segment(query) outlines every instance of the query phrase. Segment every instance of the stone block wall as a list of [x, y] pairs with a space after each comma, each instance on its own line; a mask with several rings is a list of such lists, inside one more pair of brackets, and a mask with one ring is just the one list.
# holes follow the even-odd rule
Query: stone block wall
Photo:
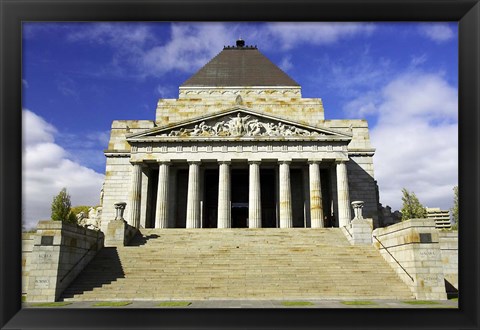
[[[380, 252], [383, 257], [397, 273], [402, 280], [407, 284], [417, 299], [438, 300], [447, 299], [444, 280], [444, 273], [438, 231], [435, 227], [435, 221], [426, 219], [412, 219], [389, 226], [385, 228], [378, 228], [373, 231], [373, 244]], [[393, 256], [413, 279], [408, 276], [395, 261], [392, 257]], [[383, 244], [383, 247], [375, 238], [375, 236]], [[388, 253], [385, 249], [384, 245], [388, 249]]]
[[[324, 119], [324, 111], [321, 99], [315, 98], [302, 98], [300, 88], [282, 87], [271, 89], [255, 86], [247, 88], [209, 88], [207, 89], [197, 88], [180, 89], [179, 99], [160, 99], [157, 105], [156, 116], [156, 123], [160, 126], [191, 119], [201, 115], [210, 114], [232, 108], [236, 106], [241, 106], [249, 108], [255, 111], [273, 115], [278, 117], [296, 121], [308, 125], [319, 125]], [[240, 103], [236, 98], [239, 94], [242, 98]]]
[[441, 253], [442, 263], [444, 271], [445, 279], [447, 281], [456, 289], [459, 290], [458, 281], [458, 231], [445, 231], [439, 230], [439, 238]]
[[377, 184], [373, 176], [373, 157], [369, 156], [350, 156], [350, 160], [347, 164], [347, 171], [349, 183], [349, 191], [350, 201], [364, 201], [363, 213], [366, 218], [372, 218], [374, 227], [375, 228], [379, 227], [378, 218], [378, 209], [377, 188]]
[[31, 254], [33, 249], [34, 243], [34, 239], [35, 233], [22, 233], [22, 294], [26, 294], [28, 290], [28, 279], [30, 270]]
[[125, 217], [128, 217], [130, 209], [129, 198], [131, 187], [131, 173], [133, 168], [129, 157], [107, 157], [104, 190], [104, 196], [102, 206], [101, 231], [106, 232], [109, 221], [114, 220], [116, 213], [114, 204], [118, 202], [126, 202]]
[[30, 255], [30, 266], [28, 279], [27, 298], [27, 302], [52, 302], [58, 300], [61, 294], [93, 258], [99, 250], [103, 247], [104, 239], [103, 233], [95, 230], [87, 229], [83, 227], [58, 221], [40, 221], [37, 227], [37, 231], [34, 236], [32, 251]]

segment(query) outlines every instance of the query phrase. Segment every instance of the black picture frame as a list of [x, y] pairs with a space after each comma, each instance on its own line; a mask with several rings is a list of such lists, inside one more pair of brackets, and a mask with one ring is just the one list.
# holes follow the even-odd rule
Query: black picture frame
[[[235, 329], [294, 329], [321, 328], [330, 329], [479, 329], [479, 219], [479, 210], [480, 72], [480, 5], [477, 0], [425, 0], [421, 1], [383, 0], [339, 0], [335, 1], [307, 0], [234, 0], [230, 1], [212, 0], [140, 0], [104, 1], [84, 0], [65, 1], [53, 0], [0, 0], [1, 21], [0, 162], [0, 277], [0, 325], [2, 329]], [[260, 309], [223, 309], [219, 310], [193, 309], [21, 309], [21, 191], [22, 187], [21, 80], [21, 24], [25, 21], [459, 21], [459, 187], [460, 191], [459, 270], [459, 309]]]

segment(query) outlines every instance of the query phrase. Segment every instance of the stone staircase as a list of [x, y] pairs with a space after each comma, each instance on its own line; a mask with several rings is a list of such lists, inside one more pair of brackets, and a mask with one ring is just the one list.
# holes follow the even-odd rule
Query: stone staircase
[[64, 293], [62, 298], [67, 301], [116, 300], [189, 300], [220, 299], [413, 299], [408, 288], [372, 246], [351, 246], [339, 228], [318, 229], [273, 229], [142, 229], [129, 246], [117, 248], [104, 248], [99, 253]]

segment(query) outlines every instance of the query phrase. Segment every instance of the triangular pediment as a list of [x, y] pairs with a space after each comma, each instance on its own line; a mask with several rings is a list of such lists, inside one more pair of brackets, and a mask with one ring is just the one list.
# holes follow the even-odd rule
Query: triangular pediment
[[351, 135], [325, 128], [306, 125], [263, 113], [259, 113], [243, 107], [236, 107], [231, 109], [213, 114], [198, 117], [190, 120], [177, 123], [173, 125], [158, 127], [139, 133], [137, 133], [127, 136], [127, 141], [141, 141], [147, 139], [166, 139], [170, 138], [181, 139], [187, 139], [210, 138], [221, 139], [258, 138], [262, 139], [275, 138], [296, 139], [300, 138], [319, 139], [351, 140]]

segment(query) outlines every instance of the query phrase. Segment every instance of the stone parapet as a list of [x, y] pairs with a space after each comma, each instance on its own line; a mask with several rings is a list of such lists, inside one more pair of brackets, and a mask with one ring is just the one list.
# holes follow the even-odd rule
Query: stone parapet
[[445, 290], [444, 276], [438, 230], [435, 229], [435, 221], [426, 219], [412, 219], [389, 226], [385, 228], [378, 228], [373, 231], [373, 245], [379, 250], [381, 254], [415, 295], [416, 299], [439, 300], [447, 298]]
[[99, 250], [103, 247], [104, 239], [103, 233], [73, 224], [64, 223], [59, 221], [40, 221], [37, 226], [37, 231], [33, 239], [33, 245], [30, 257], [30, 269], [28, 279], [27, 302], [52, 302], [57, 300], [61, 294], [93, 258]]
[[30, 268], [31, 256], [34, 244], [34, 239], [35, 233], [22, 233], [22, 294], [26, 294], [28, 290], [28, 280]]
[[453, 288], [457, 290], [459, 289], [458, 282], [458, 231], [445, 231], [439, 230], [439, 241], [440, 245], [442, 262], [445, 278], [446, 282], [447, 280]]

